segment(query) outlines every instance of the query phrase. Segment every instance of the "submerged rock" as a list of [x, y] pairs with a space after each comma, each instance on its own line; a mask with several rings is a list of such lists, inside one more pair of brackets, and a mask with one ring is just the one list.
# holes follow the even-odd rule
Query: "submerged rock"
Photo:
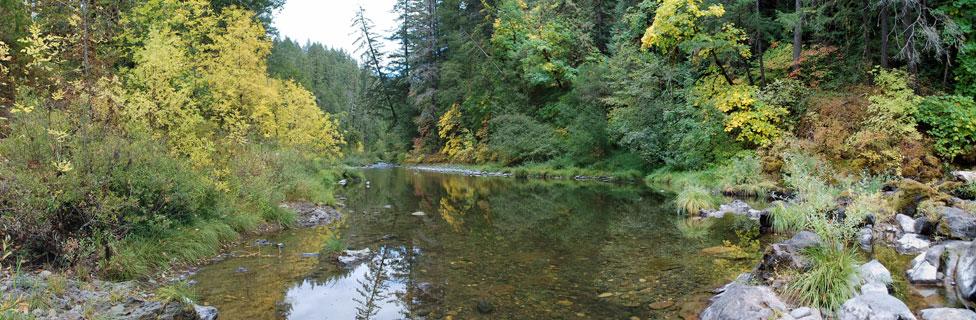
[[374, 253], [368, 248], [360, 250], [345, 250], [341, 252], [337, 259], [338, 265], [343, 268], [350, 268], [356, 265], [360, 264], [373, 257]]
[[894, 297], [887, 294], [877, 293], [868, 293], [853, 298], [846, 301], [841, 307], [838, 316], [838, 320], [917, 320], [908, 307], [901, 301]]
[[742, 320], [769, 319], [776, 315], [789, 313], [785, 304], [776, 295], [771, 288], [763, 286], [749, 286], [735, 281], [724, 288], [724, 291], [711, 299], [712, 303], [700, 315], [700, 320]]
[[760, 220], [763, 211], [753, 209], [746, 203], [740, 200], [735, 200], [729, 203], [723, 204], [715, 211], [703, 211], [701, 215], [710, 218], [722, 218], [726, 214], [734, 214], [747, 216], [753, 220]]
[[416, 212], [411, 213], [411, 215], [416, 216], [423, 216], [427, 215], [423, 212], [420, 211]]
[[921, 320], [976, 320], [976, 312], [967, 309], [945, 308], [932, 308], [930, 309], [925, 309], [921, 310]]
[[494, 307], [492, 303], [488, 301], [484, 300], [479, 300], [475, 302], [475, 306], [477, 311], [482, 314], [489, 314], [493, 312], [494, 312]]
[[194, 305], [194, 308], [200, 320], [214, 320], [218, 319], [219, 313], [216, 307], [210, 306], [204, 306]]

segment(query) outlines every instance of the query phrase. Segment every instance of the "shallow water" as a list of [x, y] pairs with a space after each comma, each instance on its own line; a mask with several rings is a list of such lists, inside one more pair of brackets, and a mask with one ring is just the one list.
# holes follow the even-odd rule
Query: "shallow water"
[[[702, 249], [723, 245], [722, 240], [738, 241], [728, 218], [713, 227], [710, 235], [700, 240], [687, 239], [678, 232], [669, 198], [643, 186], [465, 176], [391, 168], [363, 170], [371, 188], [362, 183], [346, 186], [336, 192], [347, 198], [344, 220], [332, 226], [290, 229], [263, 237], [285, 246], [242, 246], [227, 251], [235, 257], [205, 267], [193, 277], [204, 303], [218, 307], [222, 319], [586, 319], [673, 318], [699, 313], [714, 288], [749, 270], [756, 261], [752, 258], [737, 259], [727, 253], [705, 254]], [[331, 236], [341, 237], [349, 249], [371, 248], [379, 258], [349, 269], [339, 268], [324, 247]], [[674, 305], [654, 311], [648, 304], [673, 301]], [[301, 258], [300, 253], [320, 253], [319, 257]], [[477, 310], [479, 301], [486, 310]], [[426, 215], [412, 215], [419, 210]]]

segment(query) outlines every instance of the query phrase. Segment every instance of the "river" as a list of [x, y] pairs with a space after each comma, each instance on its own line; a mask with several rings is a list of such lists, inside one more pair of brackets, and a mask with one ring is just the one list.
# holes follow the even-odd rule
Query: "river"
[[[670, 196], [642, 185], [468, 176], [397, 168], [363, 169], [365, 181], [338, 188], [336, 194], [346, 199], [343, 220], [328, 226], [288, 229], [261, 237], [279, 246], [243, 245], [226, 250], [227, 259], [204, 267], [192, 278], [203, 303], [218, 307], [222, 319], [554, 319], [675, 319], [701, 312], [713, 289], [752, 269], [756, 256], [743, 257], [723, 249], [723, 239], [734, 245], [740, 241], [735, 231], [743, 219], [723, 218], [703, 238], [688, 237], [678, 230], [677, 217]], [[366, 248], [376, 253], [376, 258], [350, 268], [340, 268], [327, 248], [330, 238], [342, 239], [343, 247], [356, 250]]]

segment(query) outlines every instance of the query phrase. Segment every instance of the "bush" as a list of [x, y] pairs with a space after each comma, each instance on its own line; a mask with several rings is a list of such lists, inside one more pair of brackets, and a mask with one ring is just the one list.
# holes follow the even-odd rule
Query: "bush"
[[527, 116], [516, 114], [514, 115], [504, 115], [494, 118], [492, 122], [494, 129], [490, 135], [489, 148], [500, 156], [500, 161], [506, 165], [513, 165], [525, 162], [543, 162], [554, 158], [564, 153], [556, 138], [556, 131], [541, 123]]
[[921, 100], [909, 86], [909, 76], [906, 72], [898, 70], [877, 70], [875, 80], [880, 88], [880, 93], [869, 97], [870, 104], [867, 110], [874, 115], [863, 121], [861, 129], [848, 138], [845, 144], [852, 156], [861, 160], [868, 166], [876, 171], [900, 167], [903, 160], [903, 146], [919, 141], [921, 137], [916, 129], [914, 115]]
[[973, 97], [955, 96], [926, 97], [919, 106], [915, 116], [917, 122], [929, 128], [926, 132], [935, 139], [934, 149], [937, 155], [951, 161], [960, 155], [973, 153], [976, 142], [976, 102]]

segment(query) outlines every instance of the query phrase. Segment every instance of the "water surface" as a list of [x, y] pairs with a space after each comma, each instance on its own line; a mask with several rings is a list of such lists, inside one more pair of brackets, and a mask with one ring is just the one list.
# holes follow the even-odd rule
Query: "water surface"
[[[227, 251], [237, 257], [207, 266], [194, 277], [203, 301], [220, 309], [222, 319], [577, 319], [679, 318], [700, 312], [712, 289], [751, 269], [755, 258], [737, 258], [727, 253], [705, 254], [702, 249], [724, 245], [722, 240], [738, 241], [730, 225], [733, 219], [722, 220], [705, 239], [684, 238], [675, 226], [676, 215], [668, 197], [642, 186], [563, 181], [553, 182], [494, 177], [472, 177], [393, 168], [364, 170], [369, 186], [359, 182], [336, 191], [347, 199], [344, 220], [331, 226], [290, 229], [263, 237], [286, 246], [240, 246]], [[328, 238], [341, 237], [349, 249], [370, 248], [379, 257], [349, 269], [339, 268], [325, 248]], [[301, 258], [300, 253], [320, 253], [319, 257]]]

